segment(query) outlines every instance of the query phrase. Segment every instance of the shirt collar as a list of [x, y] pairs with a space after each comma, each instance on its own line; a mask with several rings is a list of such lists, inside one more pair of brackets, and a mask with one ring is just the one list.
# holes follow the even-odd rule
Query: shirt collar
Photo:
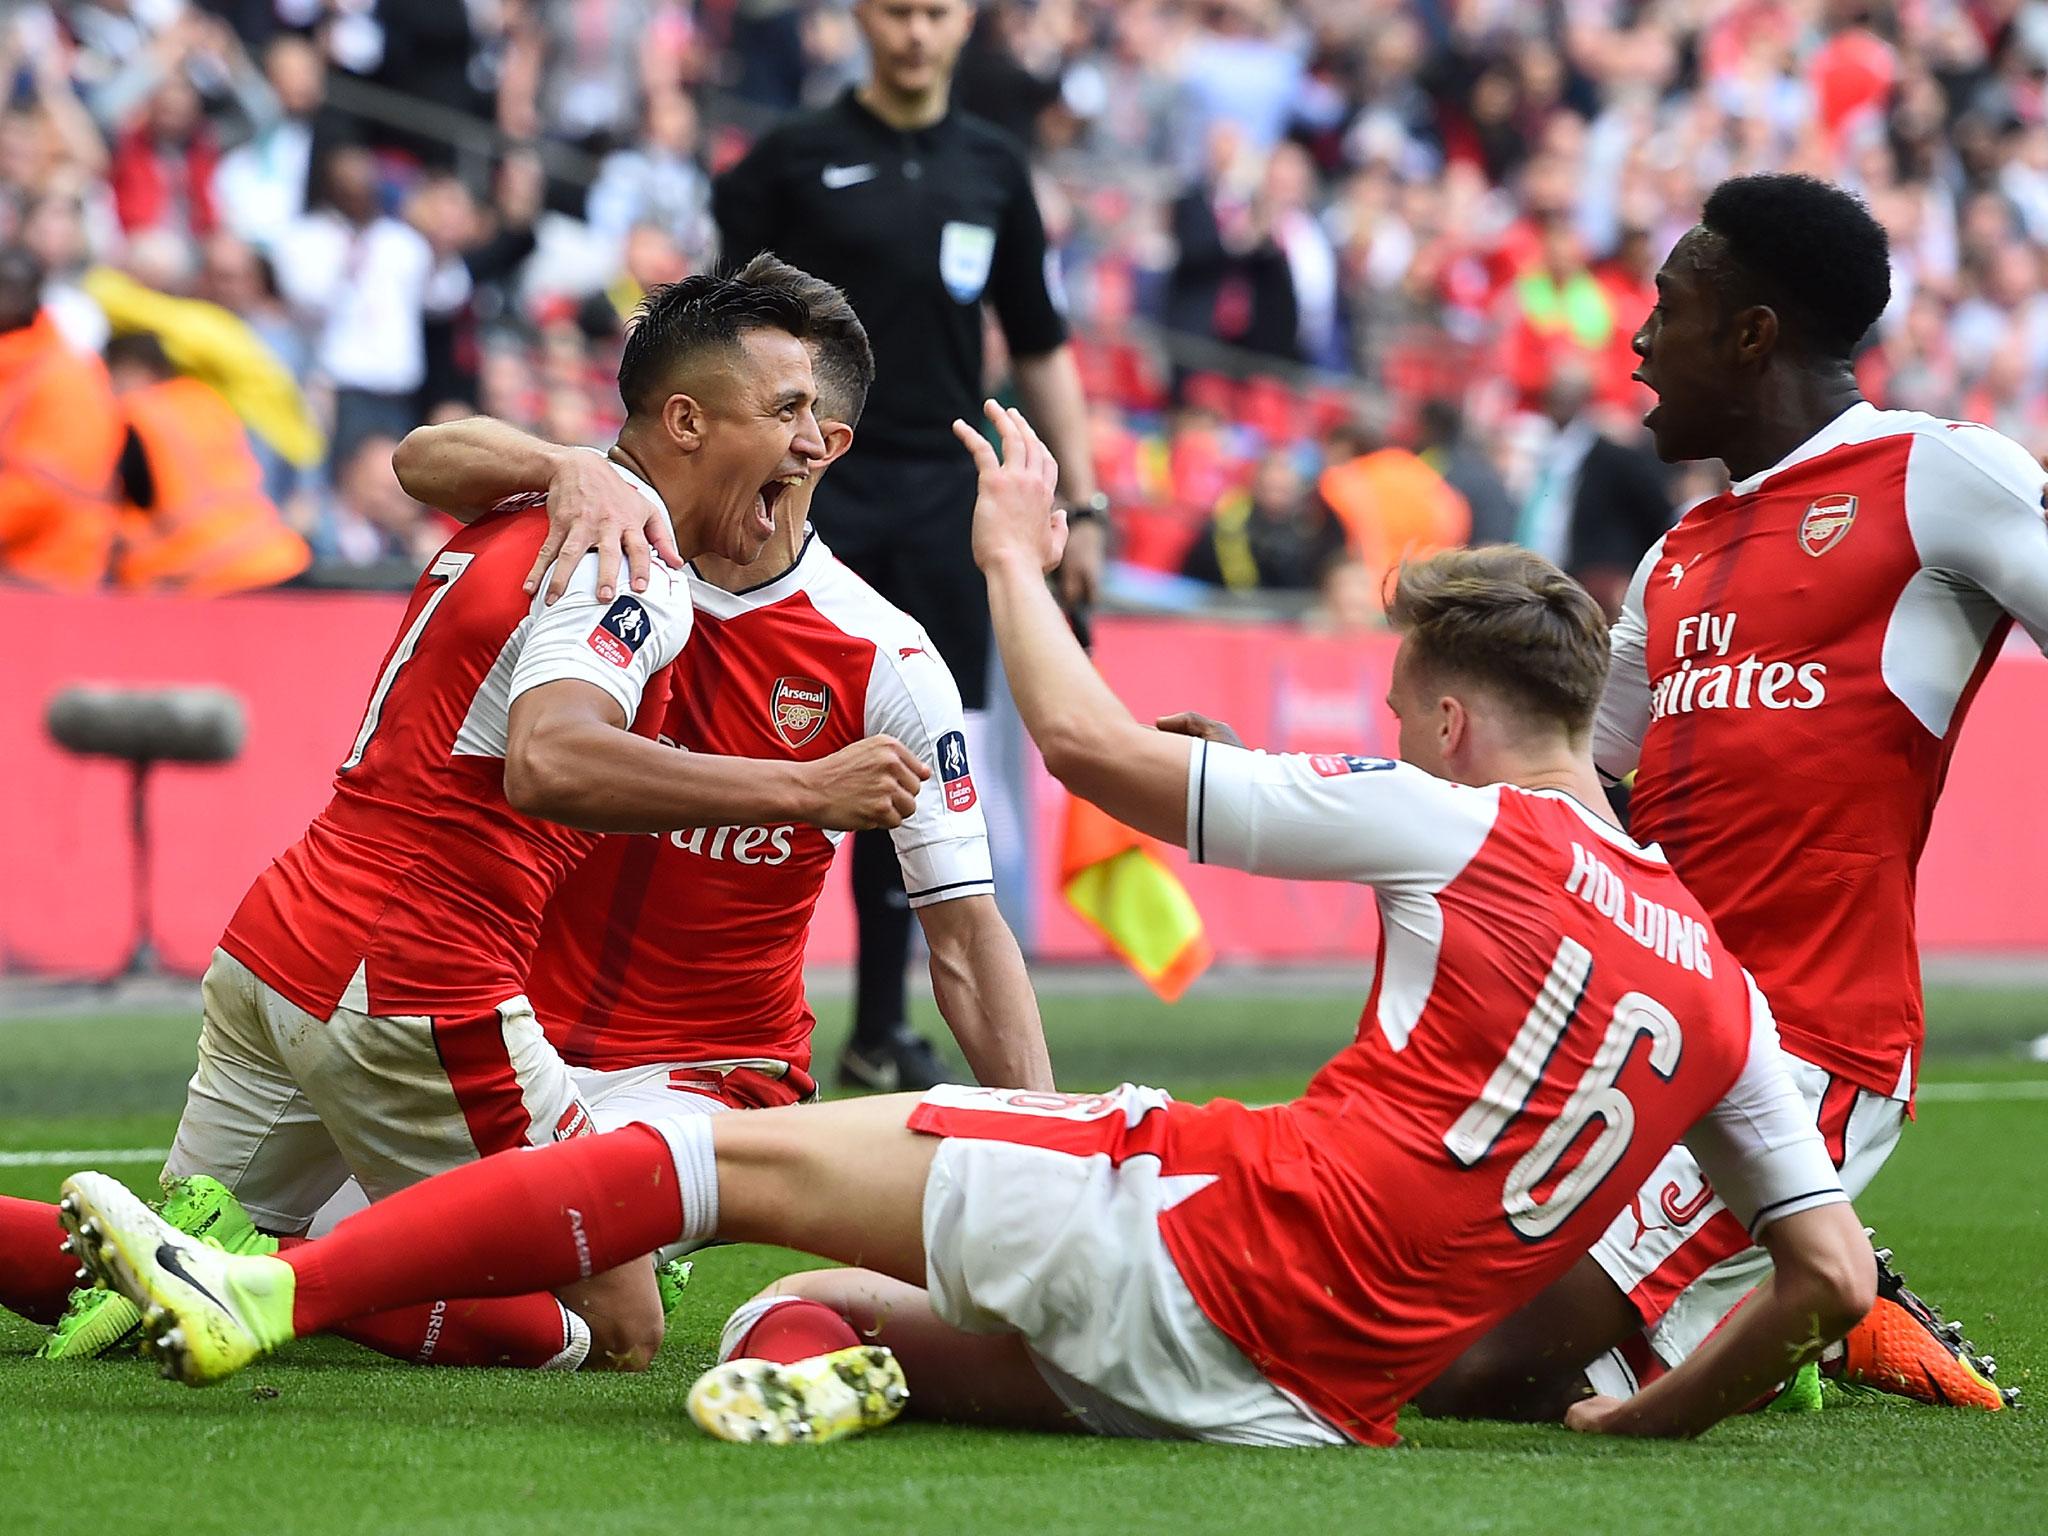
[[693, 562], [688, 569], [693, 606], [711, 616], [723, 619], [780, 603], [806, 587], [821, 562], [830, 558], [830, 553], [814, 530], [807, 524], [804, 539], [794, 562], [775, 576], [737, 592], [729, 592], [703, 578]]
[[893, 142], [905, 141], [921, 145], [949, 130], [956, 120], [957, 112], [950, 95], [946, 112], [935, 122], [918, 129], [904, 130], [898, 129], [881, 119], [858, 99], [857, 86], [849, 85], [842, 92], [838, 104], [841, 114], [867, 132]]
[[1653, 863], [1668, 862], [1659, 845], [1639, 843], [1626, 832], [1595, 812], [1566, 790], [1553, 788], [1540, 788], [1521, 791], [1528, 794], [1558, 801], [1570, 807], [1587, 827], [1609, 844]]
[[668, 522], [672, 538], [674, 531], [673, 519], [664, 501], [654, 487], [636, 471], [618, 459], [612, 457], [605, 450], [593, 448], [589, 450], [603, 455], [607, 463], [654, 507], [658, 509], [664, 520]]
[[1866, 435], [1869, 422], [1878, 414], [1877, 408], [1866, 401], [1860, 400], [1844, 410], [1808, 439], [1775, 464], [1744, 479], [1731, 484], [1729, 494], [1737, 497], [1752, 494], [1773, 476]]

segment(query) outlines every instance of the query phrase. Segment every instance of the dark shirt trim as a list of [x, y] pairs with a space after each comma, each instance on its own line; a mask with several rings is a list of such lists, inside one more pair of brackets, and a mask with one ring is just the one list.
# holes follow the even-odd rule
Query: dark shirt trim
[[1760, 1208], [1751, 1223], [1748, 1230], [1753, 1237], [1768, 1215], [1782, 1207], [1824, 1196], [1841, 1193], [1839, 1186], [1833, 1189], [1809, 1191], [1793, 1197], [1787, 1197]]
[[[772, 577], [728, 594], [737, 597], [747, 596], [772, 586], [786, 579], [798, 570], [816, 537], [815, 529], [807, 526], [805, 537], [795, 558], [789, 565]], [[693, 560], [688, 563], [689, 574], [711, 586], [718, 585], [704, 576]]]
[[993, 877], [951, 882], [906, 893], [906, 900], [913, 900], [971, 886], [986, 886], [992, 890], [994, 885]]

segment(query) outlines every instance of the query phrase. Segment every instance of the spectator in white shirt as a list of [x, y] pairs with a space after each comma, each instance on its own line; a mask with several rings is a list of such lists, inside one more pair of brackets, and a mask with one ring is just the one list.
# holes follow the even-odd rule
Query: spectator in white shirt
[[305, 211], [316, 118], [325, 102], [326, 66], [320, 51], [304, 38], [285, 33], [274, 40], [264, 54], [265, 78], [276, 105], [259, 119], [254, 136], [224, 156], [214, 175], [213, 194], [221, 219], [234, 234], [252, 244], [268, 250]]
[[468, 280], [458, 261], [450, 272], [417, 229], [381, 211], [375, 162], [365, 149], [347, 145], [331, 151], [321, 163], [317, 209], [294, 222], [278, 243], [276, 268], [284, 294], [314, 334], [315, 369], [333, 387], [335, 402], [330, 459], [344, 464], [364, 438], [379, 432], [400, 438], [419, 421], [416, 396], [426, 377], [423, 324], [431, 297], [437, 311], [459, 306], [468, 297]]

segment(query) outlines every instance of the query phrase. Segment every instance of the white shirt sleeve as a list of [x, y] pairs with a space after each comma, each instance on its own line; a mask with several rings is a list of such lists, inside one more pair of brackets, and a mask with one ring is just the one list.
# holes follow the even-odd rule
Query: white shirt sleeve
[[629, 725], [637, 712], [645, 689], [654, 675], [682, 652], [691, 630], [692, 608], [686, 580], [656, 559], [651, 562], [649, 588], [643, 593], [624, 592], [607, 603], [596, 597], [598, 557], [594, 551], [581, 559], [562, 598], [551, 607], [545, 603], [545, 584], [535, 597], [512, 678], [506, 706], [532, 688], [563, 679], [585, 681], [602, 689], [619, 704]]
[[1795, 1213], [1848, 1200], [1809, 1105], [1791, 1079], [1782, 1056], [1775, 1022], [1764, 996], [1745, 971], [1751, 1002], [1751, 1035], [1748, 1059], [1731, 1089], [1683, 1139], [1721, 1200], [1754, 1237], [1771, 1223]]
[[2024, 448], [1989, 428], [1960, 423], [1918, 434], [1910, 452], [1905, 493], [1908, 522], [1924, 570], [1977, 588], [2017, 621], [2044, 652], [2048, 652], [2048, 521], [2044, 521], [2043, 492], [2048, 475]]
[[891, 653], [901, 648], [878, 644], [867, 696], [865, 732], [893, 736], [933, 771], [921, 786], [913, 813], [890, 832], [912, 909], [969, 896], [994, 894], [994, 883], [985, 821], [969, 755], [961, 702], [954, 679], [929, 642], [920, 634], [921, 646], [909, 657]]
[[1644, 600], [1647, 584], [1661, 562], [1665, 542], [1661, 537], [1648, 551], [1627, 588], [1621, 613], [1610, 630], [1610, 667], [1594, 722], [1593, 755], [1598, 769], [1612, 782], [1623, 778], [1637, 766], [1650, 717], [1651, 688], [1647, 665], [1647, 629]]
[[1459, 786], [1393, 760], [1343, 754], [1279, 755], [1199, 741], [1189, 756], [1188, 847], [1192, 860], [1283, 878], [1349, 881], [1385, 887], [1442, 888], [1469, 862], [1492, 830], [1501, 789]]
[[290, 305], [307, 313], [324, 315], [336, 297], [341, 282], [348, 240], [335, 227], [331, 216], [323, 214], [306, 215], [287, 226], [277, 243], [276, 270], [279, 288]]

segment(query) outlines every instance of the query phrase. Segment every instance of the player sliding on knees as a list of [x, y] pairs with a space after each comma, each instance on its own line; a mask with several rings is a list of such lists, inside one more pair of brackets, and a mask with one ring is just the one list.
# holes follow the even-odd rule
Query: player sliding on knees
[[103, 1174], [67, 1180], [64, 1217], [87, 1264], [142, 1305], [170, 1371], [194, 1385], [217, 1380], [297, 1335], [426, 1297], [556, 1287], [685, 1237], [786, 1244], [861, 1267], [797, 1276], [741, 1310], [728, 1330], [728, 1355], [690, 1393], [697, 1423], [733, 1440], [822, 1439], [892, 1418], [907, 1388], [925, 1413], [1041, 1428], [1291, 1446], [1393, 1443], [1395, 1412], [1475, 1338], [1568, 1268], [1681, 1136], [1777, 1262], [1775, 1276], [1692, 1360], [1629, 1400], [1586, 1399], [1571, 1410], [1575, 1428], [1626, 1434], [1696, 1434], [1782, 1379], [1863, 1315], [1874, 1291], [1873, 1258], [1811, 1118], [1784, 1073], [1767, 1007], [1660, 856], [1633, 843], [1606, 815], [1586, 743], [1605, 665], [1605, 623], [1585, 591], [1525, 551], [1455, 552], [1405, 570], [1391, 612], [1404, 634], [1390, 689], [1406, 763], [1347, 756], [1274, 757], [1140, 727], [1098, 679], [1042, 580], [1062, 545], [1051, 457], [1021, 418], [989, 404], [1004, 455], [960, 428], [981, 469], [974, 541], [1019, 710], [1056, 776], [1140, 830], [1187, 845], [1195, 858], [1280, 878], [1361, 882], [1376, 890], [1385, 937], [1358, 1036], [1288, 1105], [1183, 1104], [1145, 1087], [1080, 1096], [970, 1088], [716, 1117], [681, 1116], [477, 1164], [413, 1187], [277, 1258], [231, 1257], [189, 1242]]
[[[546, 1039], [523, 992], [548, 896], [602, 833], [792, 821], [845, 829], [894, 826], [913, 810], [928, 770], [897, 740], [877, 736], [815, 762], [749, 761], [678, 752], [652, 739], [664, 715], [669, 665], [692, 626], [686, 579], [664, 565], [639, 595], [599, 593], [595, 558], [580, 563], [554, 607], [520, 589], [546, 521], [538, 508], [501, 505], [526, 487], [525, 466], [507, 458], [449, 491], [501, 509], [449, 542], [417, 586], [324, 812], [257, 881], [230, 922], [206, 976], [199, 1060], [165, 1175], [178, 1189], [172, 1208], [219, 1237], [227, 1194], [187, 1201], [193, 1178], [221, 1179], [265, 1232], [293, 1237], [351, 1175], [373, 1200], [482, 1155], [558, 1141], [592, 1128], [578, 1082]], [[771, 505], [822, 458], [803, 302], [790, 293], [732, 280], [694, 278], [651, 295], [631, 328], [619, 375], [628, 417], [610, 457], [577, 455], [588, 474], [625, 479], [672, 528], [678, 552], [748, 563], [775, 532]], [[431, 1349], [445, 1362], [643, 1367], [659, 1343], [666, 1308], [643, 1254], [489, 1306], [446, 1292], [418, 1308], [350, 1321], [347, 1336], [405, 1358]], [[71, 1277], [50, 1205], [0, 1200], [8, 1305], [54, 1318]], [[56, 1336], [87, 1354], [108, 1347], [124, 1330], [96, 1307], [79, 1328]], [[232, 1211], [237, 1237], [270, 1246]]]

